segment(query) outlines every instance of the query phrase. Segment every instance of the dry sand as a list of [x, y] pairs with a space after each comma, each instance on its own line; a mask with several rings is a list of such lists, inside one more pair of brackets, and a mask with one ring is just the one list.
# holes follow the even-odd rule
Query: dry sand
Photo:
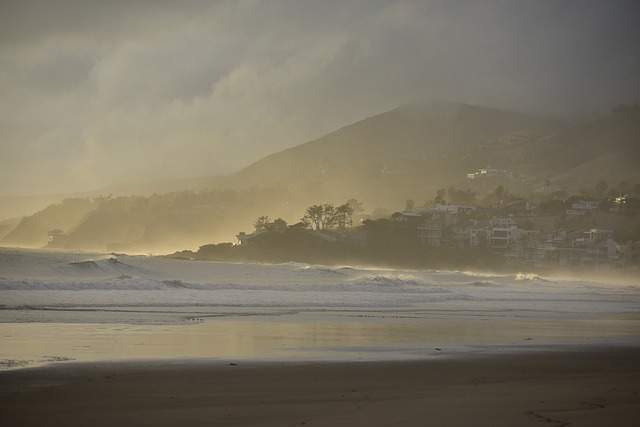
[[452, 358], [440, 357], [420, 361], [368, 362], [236, 362], [173, 362], [80, 364], [74, 363], [0, 373], [0, 418], [5, 426], [363, 426], [640, 426], [640, 347], [531, 352], [513, 355], [465, 355]]

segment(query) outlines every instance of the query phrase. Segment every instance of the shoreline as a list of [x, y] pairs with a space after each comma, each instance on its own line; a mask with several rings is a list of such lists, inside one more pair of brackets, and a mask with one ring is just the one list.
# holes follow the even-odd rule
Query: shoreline
[[497, 311], [490, 308], [460, 311], [442, 308], [438, 310], [395, 310], [380, 312], [365, 310], [299, 312], [273, 316], [253, 315], [200, 318], [193, 322], [154, 324], [126, 323], [62, 323], [56, 322], [0, 323], [0, 370], [21, 369], [63, 361], [97, 363], [104, 361], [150, 360], [163, 361], [215, 360], [262, 361], [287, 360], [316, 362], [327, 361], [346, 361], [419, 360], [436, 356], [464, 354], [536, 352], [558, 349], [613, 348], [640, 345], [637, 327], [639, 315], [634, 313], [574, 313]]
[[424, 360], [372, 361], [198, 361], [66, 363], [37, 368], [0, 372], [0, 409], [13, 426], [27, 425], [162, 426], [178, 425], [275, 426], [290, 425], [377, 426], [400, 425], [406, 426], [451, 425], [535, 426], [543, 422], [555, 425], [634, 426], [640, 420], [640, 346], [576, 347], [509, 354], [465, 354], [452, 357], [436, 357]]

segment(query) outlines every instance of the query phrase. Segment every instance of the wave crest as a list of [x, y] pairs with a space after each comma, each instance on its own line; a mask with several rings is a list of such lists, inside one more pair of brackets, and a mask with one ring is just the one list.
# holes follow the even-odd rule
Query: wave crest
[[513, 278], [517, 281], [539, 281], [548, 282], [549, 280], [545, 278], [535, 274], [531, 273], [517, 273]]

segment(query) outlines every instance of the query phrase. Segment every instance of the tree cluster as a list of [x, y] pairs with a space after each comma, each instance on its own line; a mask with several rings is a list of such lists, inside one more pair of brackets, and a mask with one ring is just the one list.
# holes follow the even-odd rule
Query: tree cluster
[[347, 203], [344, 204], [337, 207], [328, 203], [318, 205], [313, 205], [307, 208], [303, 217], [303, 223], [309, 228], [313, 230], [341, 230], [352, 226], [352, 222], [353, 208]]
[[259, 216], [254, 224], [256, 234], [273, 231], [284, 231], [287, 227], [287, 223], [281, 218], [271, 221], [268, 216]]

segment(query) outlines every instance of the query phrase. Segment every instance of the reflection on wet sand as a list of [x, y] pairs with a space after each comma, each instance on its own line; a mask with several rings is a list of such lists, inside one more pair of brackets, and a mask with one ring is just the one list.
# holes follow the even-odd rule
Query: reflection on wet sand
[[519, 347], [537, 345], [601, 343], [608, 340], [637, 342], [640, 318], [639, 314], [601, 314], [574, 316], [514, 315], [508, 312], [441, 312], [430, 314], [417, 312], [371, 313], [343, 311], [271, 316], [204, 318], [181, 325], [122, 325], [116, 324], [0, 323], [0, 345], [3, 368], [14, 368], [67, 360], [84, 361], [146, 359], [287, 359], [341, 359], [418, 358], [453, 352], [477, 351], [494, 347]]

